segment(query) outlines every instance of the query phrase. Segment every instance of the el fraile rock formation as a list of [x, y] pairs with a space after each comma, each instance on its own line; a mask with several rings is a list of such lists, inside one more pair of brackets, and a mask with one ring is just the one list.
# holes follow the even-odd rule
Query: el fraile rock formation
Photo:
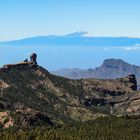
[[4, 66], [0, 71], [0, 125], [3, 127], [8, 127], [12, 126], [17, 127], [28, 126], [51, 125], [61, 125], [70, 121], [84, 121], [93, 120], [97, 118], [102, 116], [113, 115], [117, 116], [134, 115], [140, 115], [140, 93], [137, 89], [137, 84], [136, 80], [135, 75], [129, 75], [126, 77], [122, 78], [102, 80], [90, 78], [86, 79], [73, 80], [54, 75], [49, 72], [45, 69], [37, 64], [37, 56], [35, 53], [30, 56], [30, 61], [21, 62], [17, 64], [9, 64]]

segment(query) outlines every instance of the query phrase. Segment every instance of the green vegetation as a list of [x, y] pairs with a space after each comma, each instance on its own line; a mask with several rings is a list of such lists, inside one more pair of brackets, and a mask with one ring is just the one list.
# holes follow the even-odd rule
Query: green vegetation
[[99, 118], [94, 121], [90, 121], [82, 123], [78, 122], [73, 122], [69, 124], [63, 126], [47, 127], [41, 127], [25, 129], [21, 129], [20, 131], [15, 129], [11, 129], [5, 130], [1, 129], [0, 138], [0, 140], [139, 140], [140, 138], [140, 117], [120, 117], [118, 118], [110, 116], [111, 117], [103, 117]]
[[[41, 67], [31, 68], [27, 66], [19, 66], [11, 69], [7, 69], [3, 72], [0, 73], [0, 80], [1, 84], [0, 91], [0, 140], [95, 140], [140, 140], [140, 117], [119, 117], [109, 116], [112, 106], [106, 101], [118, 101], [118, 108], [114, 108], [118, 111], [121, 110], [125, 111], [120, 114], [126, 113], [127, 108], [131, 112], [130, 108], [125, 107], [128, 106], [132, 103], [138, 100], [139, 102], [139, 96], [135, 97], [131, 88], [127, 88], [133, 83], [130, 83], [128, 78], [126, 78], [128, 86], [123, 86], [123, 81], [101, 81], [92, 79], [82, 80], [71, 80], [50, 74], [49, 72]], [[128, 96], [131, 95], [126, 93], [130, 90], [132, 99]], [[123, 100], [123, 105], [119, 104], [120, 99]], [[112, 83], [116, 90], [112, 90]], [[134, 108], [139, 108], [139, 103]], [[115, 97], [116, 93], [122, 93], [120, 94]], [[129, 102], [126, 102], [126, 99], [129, 100]], [[100, 117], [105, 116], [107, 117]]]
[[[52, 75], [46, 70], [41, 67], [36, 68], [36, 69], [28, 67], [19, 66], [9, 69], [4, 72], [0, 73], [0, 79], [3, 83], [3, 88], [0, 88], [0, 104], [1, 102], [0, 110], [1, 112], [6, 111], [10, 111], [12, 117], [15, 121], [14, 125], [23, 125], [27, 124], [27, 122], [31, 122], [32, 125], [36, 118], [36, 112], [40, 112], [50, 119], [50, 121], [57, 123], [62, 122], [67, 123], [68, 120], [72, 121], [77, 119], [81, 120], [86, 120], [93, 119], [97, 117], [95, 113], [102, 112], [107, 114], [110, 108], [105, 107], [105, 110], [100, 109], [100, 107], [96, 107], [91, 108], [84, 105], [85, 96], [89, 95], [90, 93], [85, 91], [83, 86], [81, 80], [77, 81], [67, 79], [57, 76]], [[71, 115], [73, 111], [74, 115], [72, 117]], [[88, 118], [85, 116], [90, 116]], [[74, 111], [78, 109], [78, 111]], [[26, 123], [22, 123], [25, 121]], [[7, 87], [4, 86], [7, 85]]]

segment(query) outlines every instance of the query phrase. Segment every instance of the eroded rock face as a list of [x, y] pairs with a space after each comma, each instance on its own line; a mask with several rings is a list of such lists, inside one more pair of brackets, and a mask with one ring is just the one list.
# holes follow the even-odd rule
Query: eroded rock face
[[7, 83], [1, 80], [0, 81], [0, 89], [5, 89], [9, 87], [10, 87]]
[[127, 97], [122, 97], [122, 99], [119, 99], [115, 101], [112, 105], [112, 110], [114, 115], [124, 116], [127, 115], [140, 115], [140, 93], [136, 93], [138, 94], [130, 95], [125, 96]]
[[0, 112], [0, 123], [4, 128], [8, 128], [13, 126], [14, 124], [14, 119], [11, 117], [9, 112], [7, 111], [3, 112]]
[[[137, 102], [137, 106], [136, 106], [135, 110], [139, 108], [140, 108], [138, 104], [138, 103], [140, 99], [138, 95], [139, 94], [137, 91], [137, 84], [136, 80], [135, 75], [129, 75], [126, 77], [113, 80], [102, 80], [90, 79], [84, 80], [85, 89], [87, 92], [91, 92], [93, 96], [90, 96], [84, 99], [83, 101], [84, 105], [89, 107], [93, 107], [97, 106], [98, 107], [102, 107], [109, 106], [110, 114], [117, 114], [121, 115], [132, 114], [133, 111], [134, 113], [134, 106], [132, 106], [132, 105], [136, 104], [132, 102]], [[96, 94], [94, 93], [95, 92], [96, 92]], [[93, 91], [94, 90], [94, 92]]]
[[122, 82], [127, 85], [127, 82], [130, 89], [133, 89], [131, 90], [135, 92], [130, 92], [130, 91], [127, 93], [119, 97], [111, 98], [113, 99], [108, 102], [111, 106], [111, 113], [115, 115], [123, 116], [128, 115], [140, 115], [140, 92], [135, 90], [137, 90], [137, 84], [136, 80], [135, 75], [129, 75], [125, 78], [122, 78], [121, 81]]
[[96, 91], [98, 93], [102, 93], [104, 95], [115, 96], [119, 96], [123, 95], [128, 92], [135, 91], [137, 90], [137, 84], [136, 80], [135, 75], [130, 75], [124, 78], [120, 78], [112, 80], [111, 79], [105, 80], [90, 79], [82, 80], [83, 86], [85, 90], [85, 91], [89, 92]]

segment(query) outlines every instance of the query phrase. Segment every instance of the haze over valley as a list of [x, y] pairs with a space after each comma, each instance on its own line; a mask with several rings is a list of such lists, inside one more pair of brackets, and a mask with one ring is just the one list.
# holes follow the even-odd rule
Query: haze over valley
[[92, 37], [86, 36], [87, 32], [76, 32], [74, 33], [62, 36], [47, 36], [27, 38], [19, 40], [13, 41], [0, 42], [0, 53], [1, 51], [0, 60], [0, 66], [4, 65], [6, 63], [11, 63], [18, 62], [18, 61], [26, 59], [32, 52], [37, 52], [39, 56], [38, 63], [48, 69], [50, 71], [52, 71], [64, 68], [75, 68], [84, 69], [93, 68], [97, 67], [102, 64], [105, 59], [115, 58], [117, 59], [121, 59], [132, 64], [139, 65], [140, 65], [139, 57], [140, 47], [140, 40], [139, 38], [117, 37]]

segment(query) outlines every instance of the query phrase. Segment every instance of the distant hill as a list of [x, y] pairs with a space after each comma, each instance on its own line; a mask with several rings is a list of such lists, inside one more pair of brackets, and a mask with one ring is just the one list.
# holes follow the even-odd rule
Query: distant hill
[[140, 38], [136, 38], [122, 37], [93, 37], [87, 36], [87, 33], [85, 32], [76, 32], [71, 34], [58, 36], [54, 35], [48, 36], [40, 36], [28, 38], [17, 40], [9, 41], [5, 42], [1, 42], [0, 44], [3, 45], [37, 45], [43, 45], [54, 46], [52, 45], [59, 46], [102, 46], [106, 47], [119, 46], [130, 46], [139, 45], [140, 43]]
[[53, 74], [65, 77], [72, 79], [90, 78], [107, 79], [111, 79], [120, 78], [126, 76], [130, 74], [135, 74], [137, 79], [138, 85], [140, 88], [140, 67], [135, 65], [132, 65], [119, 59], [106, 59], [101, 66], [94, 69], [83, 70], [77, 69], [63, 69], [56, 71], [51, 72], [53, 73]]

